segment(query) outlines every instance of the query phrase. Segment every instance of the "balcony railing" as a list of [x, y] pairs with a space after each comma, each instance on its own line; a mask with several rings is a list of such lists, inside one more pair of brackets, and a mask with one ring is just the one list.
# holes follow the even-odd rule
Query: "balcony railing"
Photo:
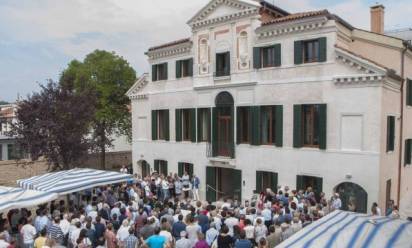
[[235, 144], [230, 142], [211, 142], [213, 143], [208, 142], [206, 146], [206, 155], [208, 158], [215, 157], [220, 157], [235, 158]]

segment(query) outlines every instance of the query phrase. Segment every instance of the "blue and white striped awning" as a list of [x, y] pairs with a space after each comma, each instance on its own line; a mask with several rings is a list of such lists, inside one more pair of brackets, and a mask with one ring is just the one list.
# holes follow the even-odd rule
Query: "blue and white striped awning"
[[112, 171], [106, 171], [84, 168], [78, 168], [69, 170], [54, 172], [32, 177], [27, 179], [18, 180], [17, 183], [21, 188], [28, 189], [33, 189], [41, 191], [57, 193], [62, 194], [66, 194], [105, 185], [129, 181], [134, 177], [129, 174], [124, 174]]
[[39, 205], [57, 199], [58, 194], [54, 193], [23, 189], [21, 188], [15, 188], [0, 186], [0, 214], [12, 209], [26, 208]]
[[304, 248], [313, 247], [334, 248], [353, 247], [364, 248], [368, 247], [373, 248], [381, 248], [412, 247], [412, 223], [404, 220], [388, 218], [389, 217], [375, 216], [343, 211], [335, 211], [304, 228], [280, 244], [275, 248]]

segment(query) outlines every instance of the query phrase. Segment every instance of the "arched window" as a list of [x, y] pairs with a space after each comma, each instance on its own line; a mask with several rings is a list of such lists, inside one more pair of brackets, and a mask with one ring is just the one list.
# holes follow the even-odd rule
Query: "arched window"
[[215, 99], [215, 103], [216, 107], [223, 106], [231, 106], [235, 103], [234, 102], [232, 95], [229, 92], [225, 91], [224, 92], [220, 92], [216, 97]]

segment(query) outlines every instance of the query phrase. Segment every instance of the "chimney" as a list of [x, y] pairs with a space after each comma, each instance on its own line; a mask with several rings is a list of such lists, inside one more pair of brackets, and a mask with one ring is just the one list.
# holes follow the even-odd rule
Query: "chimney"
[[383, 34], [384, 32], [384, 11], [385, 7], [383, 5], [379, 4], [380, 5], [375, 5], [370, 8], [371, 22], [371, 31], [376, 33]]

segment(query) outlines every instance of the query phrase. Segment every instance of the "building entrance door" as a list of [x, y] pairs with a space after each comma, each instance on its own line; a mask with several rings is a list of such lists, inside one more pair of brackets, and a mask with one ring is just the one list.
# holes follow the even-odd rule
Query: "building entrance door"
[[241, 170], [232, 169], [228, 168], [214, 167], [210, 166], [206, 168], [206, 197], [208, 201], [213, 202], [217, 200], [229, 199], [241, 201], [241, 190], [242, 192], [241, 181], [242, 179]]
[[218, 116], [218, 156], [230, 157], [230, 133], [231, 117], [230, 115], [228, 116]]

